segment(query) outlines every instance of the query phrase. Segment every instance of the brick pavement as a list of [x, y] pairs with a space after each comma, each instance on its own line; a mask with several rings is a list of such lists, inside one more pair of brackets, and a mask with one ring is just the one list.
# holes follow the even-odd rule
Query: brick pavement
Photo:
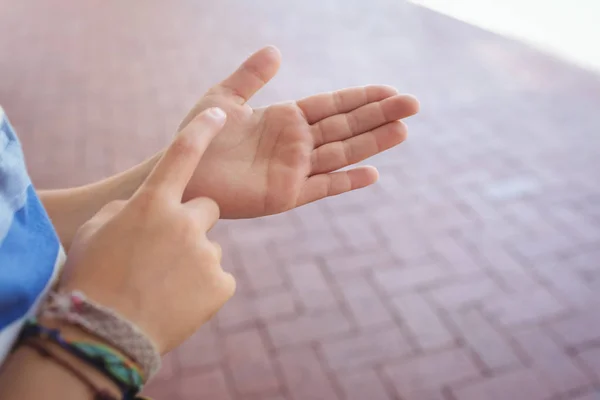
[[269, 42], [280, 46], [285, 57], [281, 73], [255, 100], [256, 105], [357, 84], [388, 83], [419, 96], [423, 112], [409, 121], [411, 136], [405, 144], [370, 161], [381, 170], [381, 181], [372, 188], [314, 204], [286, 214], [256, 220], [221, 223], [213, 233], [225, 250], [225, 266], [236, 274], [240, 286], [235, 298], [188, 342], [167, 356], [161, 373], [147, 390], [158, 398], [272, 400], [347, 399], [458, 400], [481, 399], [593, 400], [600, 397], [600, 250], [600, 187], [597, 176], [599, 168], [600, 82], [598, 76], [521, 45], [432, 12], [393, 0], [294, 2], [224, 0], [218, 2], [150, 1], [134, 6], [127, 2], [64, 0], [58, 5], [36, 0], [0, 1], [0, 100], [22, 136], [33, 178], [41, 188], [82, 183], [126, 168], [166, 144], [178, 121], [197, 96], [251, 51]]

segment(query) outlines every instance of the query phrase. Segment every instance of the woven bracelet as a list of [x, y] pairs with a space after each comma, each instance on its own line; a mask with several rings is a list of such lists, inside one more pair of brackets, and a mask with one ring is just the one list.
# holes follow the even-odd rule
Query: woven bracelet
[[161, 359], [158, 350], [151, 340], [136, 326], [112, 310], [88, 299], [83, 293], [75, 291], [71, 293], [51, 292], [48, 299], [41, 307], [40, 316], [64, 321], [78, 326], [102, 339], [129, 357], [140, 366], [145, 383], [160, 369]]
[[76, 357], [80, 360], [93, 367], [115, 383], [122, 394], [122, 398], [126, 400], [137, 399], [137, 395], [141, 390], [143, 383], [140, 371], [128, 360], [110, 348], [96, 343], [92, 343], [75, 341], [69, 341], [62, 337], [58, 329], [53, 329], [42, 326], [34, 319], [27, 321], [19, 337], [19, 343], [27, 344], [30, 339], [35, 338], [53, 343], [68, 353]]

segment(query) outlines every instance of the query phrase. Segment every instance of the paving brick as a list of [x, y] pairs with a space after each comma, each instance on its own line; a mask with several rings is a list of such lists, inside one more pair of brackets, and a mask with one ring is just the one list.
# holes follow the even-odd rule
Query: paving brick
[[541, 381], [545, 386], [552, 387], [554, 393], [568, 393], [575, 390], [588, 387], [591, 383], [589, 378], [568, 353], [565, 348], [558, 345], [555, 341], [550, 338], [546, 332], [538, 327], [530, 327], [524, 330], [521, 330], [512, 334], [514, 338], [529, 358], [528, 362], [538, 373]]
[[587, 349], [580, 352], [578, 356], [584, 363], [595, 375], [597, 382], [600, 382], [600, 347], [595, 348]]
[[332, 336], [350, 331], [350, 324], [345, 316], [337, 310], [331, 310], [312, 314], [300, 315], [293, 319], [281, 321], [271, 322], [267, 324], [267, 330], [274, 346], [277, 347], [287, 346], [312, 341], [325, 339]]
[[297, 310], [297, 305], [293, 294], [288, 291], [281, 292], [270, 292], [260, 295], [253, 299], [254, 308], [258, 317], [264, 321], [266, 321], [278, 318], [293, 316]]
[[309, 263], [295, 264], [288, 265], [286, 269], [292, 280], [294, 289], [298, 296], [303, 307], [308, 310], [330, 309], [337, 307], [337, 300], [319, 265], [314, 262]]
[[578, 242], [582, 244], [587, 243], [596, 244], [600, 239], [600, 226], [587, 215], [585, 211], [565, 206], [561, 207], [554, 206], [552, 210], [552, 218], [557, 221], [559, 225], [563, 227], [571, 235], [576, 237]]
[[576, 397], [572, 399], [574, 400], [598, 400], [598, 399], [600, 396], [600, 391], [595, 391], [595, 390], [591, 392], [589, 392], [587, 393]]
[[500, 284], [507, 289], [517, 293], [531, 290], [540, 284], [533, 279], [532, 272], [513, 255], [509, 253], [498, 239], [491, 237], [478, 237], [475, 245], [476, 249], [487, 262], [485, 266], [487, 270], [500, 280]]
[[233, 399], [228, 390], [224, 374], [220, 369], [215, 369], [217, 370], [199, 372], [192, 374], [187, 374], [180, 379], [180, 391], [182, 399], [195, 399], [204, 398], [218, 400], [228, 400]]
[[568, 310], [558, 299], [554, 297], [546, 290], [540, 287], [529, 292], [518, 294], [500, 296], [486, 301], [483, 307], [486, 312], [496, 320], [505, 325], [512, 325], [537, 322], [552, 318], [564, 313]]
[[561, 297], [562, 301], [574, 307], [584, 308], [600, 299], [597, 293], [585, 282], [583, 277], [579, 275], [567, 264], [562, 261], [551, 261], [549, 262], [541, 262], [535, 266], [535, 270], [542, 280], [556, 291]]
[[211, 326], [205, 325], [178, 348], [173, 352], [183, 370], [187, 369], [212, 365], [218, 363], [223, 355], [222, 350], [219, 345], [218, 340]]
[[373, 400], [389, 400], [394, 399], [387, 392], [379, 376], [372, 370], [361, 370], [361, 371], [345, 373], [338, 375], [338, 381], [344, 394], [344, 398], [348, 400], [362, 400], [366, 399]]
[[400, 268], [380, 270], [374, 272], [374, 281], [378, 284], [388, 293], [392, 294], [417, 288], [430, 286], [435, 284], [439, 284], [442, 280], [448, 277], [448, 271], [434, 263], [430, 262], [425, 264], [415, 265], [405, 268]]
[[407, 294], [393, 299], [393, 304], [399, 315], [408, 329], [414, 337], [420, 348], [427, 350], [449, 346], [455, 342], [455, 338], [431, 305], [421, 296], [417, 294]]
[[246, 296], [238, 292], [230, 299], [216, 315], [216, 324], [220, 330], [228, 330], [237, 329], [241, 327], [252, 325], [255, 321], [256, 317], [256, 312], [254, 303]]
[[[479, 217], [488, 221], [495, 217], [496, 213], [496, 206], [482, 197], [480, 194], [474, 191], [462, 190], [460, 194], [461, 201], [472, 211], [476, 213]], [[506, 234], [506, 231], [500, 229], [501, 234]], [[503, 227], [507, 227], [504, 224]]]
[[598, 260], [600, 260], [600, 249], [596, 246], [591, 246], [591, 247], [579, 249], [574, 253], [569, 255], [562, 261], [571, 268], [583, 273], [584, 276], [592, 276], [596, 275], [600, 276], [600, 264]]
[[284, 278], [281, 271], [281, 263], [274, 259], [264, 245], [260, 246], [251, 246], [240, 248], [237, 255], [237, 264], [241, 266], [244, 270], [248, 285], [250, 289], [256, 292], [273, 289], [279, 289], [283, 287], [284, 283]]
[[423, 235], [411, 227], [407, 225], [406, 221], [390, 215], [386, 211], [376, 223], [378, 228], [387, 239], [390, 244], [390, 249], [396, 258], [406, 263], [412, 262], [422, 259], [431, 255], [433, 251], [430, 241]]
[[481, 261], [476, 260], [472, 252], [468, 251], [464, 243], [462, 245], [458, 243], [456, 238], [447, 236], [437, 239], [434, 244], [434, 249], [453, 271], [459, 274], [468, 274], [480, 271], [481, 269]]
[[258, 331], [255, 329], [250, 329], [223, 336], [224, 348], [227, 355], [228, 368], [231, 373], [235, 387], [238, 393], [245, 395], [266, 393], [277, 390], [280, 384], [277, 379], [272, 363]]
[[369, 331], [362, 331], [356, 335], [350, 337], [337, 339], [323, 343], [322, 345], [323, 353], [330, 367], [334, 369], [348, 369], [373, 365], [405, 356], [413, 352], [400, 329], [394, 327], [373, 332]]
[[178, 400], [180, 397], [180, 393], [179, 382], [176, 380], [161, 379], [157, 379], [150, 382], [144, 386], [143, 395], [155, 399], [169, 399]]
[[532, 176], [528, 175], [517, 175], [504, 180], [492, 182], [485, 187], [484, 190], [485, 196], [492, 201], [508, 201], [518, 199], [525, 196], [538, 193], [542, 190], [540, 182]]
[[339, 398], [327, 374], [313, 349], [309, 347], [297, 348], [284, 351], [278, 354], [277, 358], [287, 386], [293, 400], [334, 400]]
[[355, 321], [360, 328], [390, 323], [393, 321], [393, 317], [388, 309], [381, 299], [372, 284], [368, 280], [364, 279], [358, 280], [354, 279], [341, 282], [340, 288], [343, 294], [345, 302], [351, 313]]
[[162, 357], [161, 367], [157, 375], [154, 376], [153, 379], [160, 380], [167, 380], [173, 378], [179, 369], [179, 362], [177, 358], [177, 355], [175, 351], [171, 351], [171, 352], [167, 354]]
[[376, 251], [361, 251], [360, 253], [340, 254], [325, 257], [325, 264], [328, 271], [333, 275], [337, 277], [344, 277], [361, 276], [375, 269], [386, 266], [393, 266], [397, 263], [393, 258], [390, 252], [382, 250]]
[[248, 270], [247, 275], [250, 287], [256, 292], [272, 289], [281, 289], [284, 285], [284, 279], [280, 270], [281, 267], [269, 260], [267, 260], [261, 264], [257, 264], [252, 267], [251, 270]]
[[563, 342], [570, 346], [577, 346], [589, 342], [599, 341], [600, 337], [600, 321], [597, 317], [597, 309], [594, 307], [564, 318], [549, 325], [560, 337]]
[[546, 400], [552, 393], [548, 386], [544, 385], [533, 371], [526, 370], [524, 371], [515, 371], [495, 377], [486, 379], [458, 390], [454, 391], [455, 397], [462, 400], [474, 400], [478, 399], [501, 400], [507, 399], [524, 400]]
[[401, 398], [414, 399], [446, 399], [441, 390], [444, 386], [453, 384], [478, 377], [480, 373], [470, 356], [465, 350], [457, 348], [422, 356], [409, 360], [384, 367], [384, 371], [394, 385]]
[[504, 335], [499, 332], [498, 328], [494, 326], [482, 316], [481, 312], [475, 309], [451, 314], [452, 319], [465, 341], [467, 346], [475, 351], [485, 365], [491, 370], [499, 370], [519, 367], [522, 363], [511, 344]]
[[510, 243], [511, 248], [525, 258], [529, 260], [536, 260], [551, 256], [559, 252], [567, 253], [578, 247], [577, 242], [572, 238], [561, 232], [548, 231], [534, 235], [529, 234], [514, 238]]
[[427, 291], [428, 295], [440, 306], [448, 310], [454, 310], [475, 305], [485, 299], [499, 295], [502, 293], [495, 281], [483, 274], [475, 274], [468, 276], [462, 276], [447, 282], [443, 285]]
[[253, 396], [249, 396], [241, 397], [242, 400], [287, 400], [286, 396], [274, 394], [276, 395], [267, 395]]
[[332, 229], [322, 228], [319, 230], [312, 230], [300, 236], [287, 240], [276, 241], [269, 249], [277, 258], [280, 262], [287, 262], [306, 259], [319, 255], [326, 255], [338, 253], [344, 251], [344, 245]]
[[[441, 204], [429, 205], [425, 205], [411, 213], [412, 219], [416, 228], [427, 236], [444, 236], [450, 232], [460, 229], [465, 226], [469, 226], [478, 217], [472, 212], [469, 214], [462, 212], [456, 204], [452, 204], [449, 200]], [[434, 243], [434, 250], [438, 246]]]
[[361, 249], [361, 251], [369, 249], [378, 249], [382, 247], [380, 239], [377, 235], [373, 227], [373, 224], [367, 221], [364, 215], [357, 213], [352, 213], [354, 214], [345, 215], [339, 218], [333, 223], [336, 230], [348, 247]]
[[229, 225], [228, 234], [232, 242], [238, 245], [242, 245], [245, 247], [260, 247], [271, 240], [293, 237], [298, 234], [298, 228], [292, 223], [292, 218], [287, 214], [275, 216], [280, 221], [275, 221], [272, 217], [268, 217], [261, 220], [244, 220], [242, 224]]
[[[562, 239], [566, 239], [567, 235], [553, 223], [552, 213], [548, 212], [544, 203], [535, 201], [535, 199], [522, 199], [524, 200], [511, 202], [506, 205], [503, 210], [503, 216], [509, 219], [515, 224], [520, 227], [520, 235], [514, 235], [512, 243], [514, 248], [519, 249], [522, 256], [531, 257], [542, 256], [552, 248], [544, 246], [545, 241], [549, 243], [548, 239], [553, 240], [557, 243]], [[525, 241], [526, 237], [530, 242]]]

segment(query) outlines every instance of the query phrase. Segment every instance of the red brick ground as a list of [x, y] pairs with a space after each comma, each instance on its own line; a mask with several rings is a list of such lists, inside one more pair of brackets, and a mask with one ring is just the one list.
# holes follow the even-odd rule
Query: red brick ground
[[239, 292], [217, 317], [180, 348], [166, 357], [163, 371], [148, 388], [158, 399], [242, 399], [247, 400], [370, 399], [435, 400], [505, 399], [524, 400], [595, 399], [600, 388], [600, 188], [597, 172], [600, 168], [600, 82], [597, 76], [516, 43], [396, 0], [299, 2], [223, 0], [215, 1], [148, 1], [142, 2], [65, 0], [58, 2], [0, 0], [0, 100], [23, 137], [31, 171], [40, 188], [83, 183], [126, 168], [167, 143], [184, 112], [208, 86], [221, 78], [251, 51], [269, 42], [281, 47], [285, 61], [279, 77], [255, 99], [255, 104], [282, 100], [356, 84], [387, 83], [420, 96], [423, 113], [409, 121], [412, 133], [408, 143], [371, 161], [381, 170], [381, 182], [372, 188], [266, 219], [220, 223], [213, 235], [224, 245], [226, 266], [238, 276]]

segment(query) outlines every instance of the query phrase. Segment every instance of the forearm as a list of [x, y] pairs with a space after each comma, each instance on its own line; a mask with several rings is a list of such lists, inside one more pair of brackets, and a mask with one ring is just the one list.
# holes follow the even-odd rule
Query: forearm
[[158, 153], [153, 157], [134, 167], [124, 172], [101, 181], [80, 187], [65, 189], [41, 191], [38, 193], [43, 204], [49, 215], [65, 249], [68, 250], [75, 234], [81, 225], [97, 213], [103, 206], [111, 201], [128, 199], [137, 189], [146, 178], [160, 156]]

